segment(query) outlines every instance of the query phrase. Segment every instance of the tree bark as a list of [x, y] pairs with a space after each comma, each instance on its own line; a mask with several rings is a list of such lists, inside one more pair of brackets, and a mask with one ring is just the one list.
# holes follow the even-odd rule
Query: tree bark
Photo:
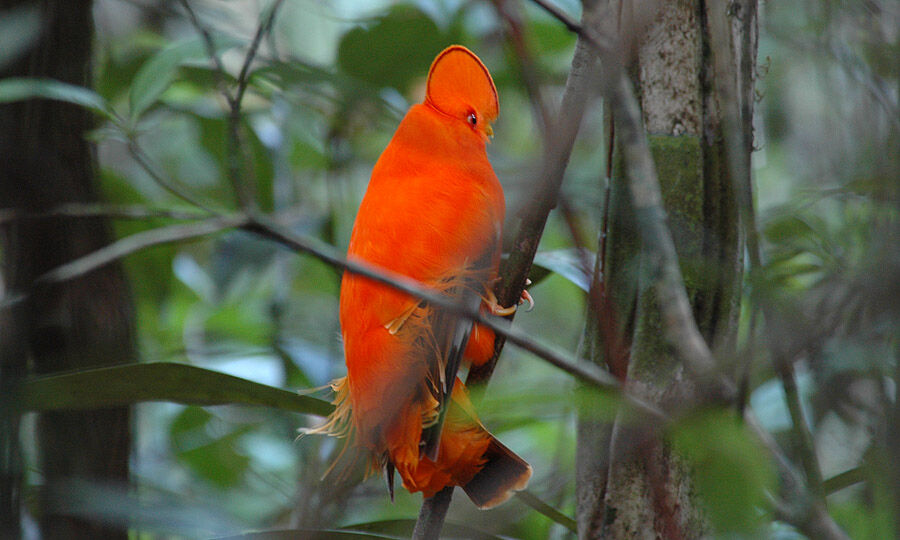
[[[36, 287], [33, 280], [47, 271], [108, 244], [113, 235], [103, 218], [76, 219], [44, 218], [17, 220], [1, 230], [5, 289], [25, 293], [24, 300], [1, 313], [4, 342], [0, 343], [0, 374], [5, 395], [26, 372], [26, 365], [37, 374], [129, 362], [135, 359], [133, 307], [124, 274], [116, 263], [68, 282]], [[0, 152], [4, 162], [0, 174], [0, 205], [25, 213], [40, 213], [65, 203], [98, 202], [92, 149], [84, 136], [93, 126], [90, 112], [66, 103], [36, 99], [0, 106]], [[127, 486], [130, 445], [130, 411], [125, 407], [97, 411], [47, 413], [38, 418], [39, 465], [44, 483], [40, 492], [40, 525], [42, 538], [88, 539], [127, 538], [125, 527], [108, 524], [72, 510], [70, 497], [79, 497], [71, 482], [83, 481], [120, 488]], [[92, 2], [88, 0], [3, 0], [2, 9], [33, 4], [40, 13], [41, 33], [33, 48], [3, 69], [2, 76], [22, 76], [54, 79], [89, 87], [92, 33]], [[21, 467], [18, 463], [18, 410], [4, 407], [3, 423], [10, 428], [3, 449], [2, 524], [13, 538], [19, 536], [18, 514]], [[98, 501], [106, 507], [115, 501]]]
[[[648, 138], [661, 186], [665, 208], [694, 315], [703, 337], [720, 352], [733, 348], [739, 307], [743, 250], [737, 198], [726, 155], [714, 77], [735, 76], [739, 69], [755, 63], [755, 8], [747, 24], [732, 24], [733, 42], [743, 44], [734, 57], [734, 72], [715, 73], [705, 0], [681, 0], [657, 5], [611, 0], [610, 11], [616, 14], [623, 43], [623, 60], [637, 88]], [[661, 439], [650, 439], [618, 419], [605, 436], [583, 416], [579, 420], [579, 455], [585, 454], [581, 444], [609, 444], [604, 454], [604, 475], [593, 474], [594, 479], [605, 477], [601, 503], [578, 505], [580, 538], [697, 538], [707, 533], [709, 527], [693, 493], [688, 466]], [[645, 255], [629, 203], [628, 187], [621, 179], [626, 166], [623, 155], [615, 149], [607, 234], [603, 246], [607, 269], [602, 277], [605, 289], [610, 293], [623, 342], [629, 347], [627, 385], [634, 392], [667, 410], [696, 398], [696, 389], [668, 343], [651, 277], [642, 270]], [[595, 460], [578, 459], [580, 473], [599, 468]], [[751, 80], [740, 79], [742, 93], [753, 89]], [[648, 23], [638, 17], [648, 11], [655, 16]], [[587, 333], [587, 341], [600, 339], [596, 332]], [[743, 39], [743, 32], [753, 32], [753, 39]], [[741, 119], [749, 130], [749, 115]], [[614, 122], [617, 111], [607, 110]]]

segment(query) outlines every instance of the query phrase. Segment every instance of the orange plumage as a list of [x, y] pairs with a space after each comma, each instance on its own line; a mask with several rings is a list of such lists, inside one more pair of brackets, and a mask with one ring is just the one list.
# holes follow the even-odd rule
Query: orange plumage
[[[370, 453], [375, 464], [384, 467], [392, 479], [395, 466], [408, 490], [430, 497], [447, 485], [462, 486], [478, 506], [485, 508], [504, 502], [514, 490], [524, 489], [532, 469], [485, 430], [476, 417], [462, 382], [455, 379], [455, 370], [459, 359], [476, 364], [485, 362], [492, 354], [494, 333], [398, 291], [352, 273], [344, 273], [340, 301], [340, 316], [348, 376], [336, 383], [338, 408], [328, 429], [351, 435], [357, 445]], [[486, 67], [465, 47], [452, 46], [438, 54], [429, 71], [424, 102], [411, 107], [376, 164], [353, 229], [347, 256], [404, 275], [471, 305], [481, 304], [497, 274], [505, 206], [502, 189], [487, 158], [485, 147], [499, 111], [497, 92]], [[342, 430], [335, 427], [342, 421], [350, 423]]]

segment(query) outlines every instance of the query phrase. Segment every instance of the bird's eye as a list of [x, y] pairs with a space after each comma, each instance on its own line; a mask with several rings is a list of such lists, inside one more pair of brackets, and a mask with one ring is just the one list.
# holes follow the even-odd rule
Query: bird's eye
[[467, 121], [471, 124], [469, 125], [475, 126], [477, 123], [477, 117], [475, 113], [470, 113], [467, 118]]

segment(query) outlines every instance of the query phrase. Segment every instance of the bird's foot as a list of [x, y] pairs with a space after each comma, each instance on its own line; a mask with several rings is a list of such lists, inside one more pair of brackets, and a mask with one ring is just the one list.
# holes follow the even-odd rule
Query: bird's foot
[[[528, 302], [529, 306], [526, 311], [531, 311], [534, 307], [535, 303], [533, 298], [527, 290], [523, 290], [516, 305], [505, 307], [500, 305], [496, 296], [493, 292], [492, 288], [487, 288], [486, 295], [482, 297], [491, 314], [504, 317], [512, 314], [516, 312], [518, 305]], [[531, 279], [526, 279], [526, 286], [531, 284]]]

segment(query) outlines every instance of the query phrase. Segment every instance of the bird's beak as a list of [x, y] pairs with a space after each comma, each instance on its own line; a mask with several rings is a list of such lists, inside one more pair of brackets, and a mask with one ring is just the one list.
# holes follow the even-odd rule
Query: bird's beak
[[489, 123], [485, 128], [485, 132], [489, 138], [493, 138], [494, 134], [492, 126]]

